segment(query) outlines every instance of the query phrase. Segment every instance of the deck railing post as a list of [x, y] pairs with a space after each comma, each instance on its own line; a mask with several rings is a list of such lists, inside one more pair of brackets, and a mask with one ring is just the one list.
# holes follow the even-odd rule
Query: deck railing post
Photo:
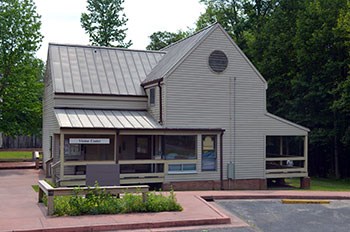
[[144, 192], [142, 194], [142, 199], [144, 203], [147, 201], [147, 194], [148, 193]]
[[52, 191], [48, 191], [47, 200], [47, 210], [48, 216], [52, 216], [54, 212], [54, 192]]
[[40, 188], [39, 187], [38, 198], [38, 202], [41, 203], [44, 201], [42, 200], [44, 195], [44, 193], [42, 189]]

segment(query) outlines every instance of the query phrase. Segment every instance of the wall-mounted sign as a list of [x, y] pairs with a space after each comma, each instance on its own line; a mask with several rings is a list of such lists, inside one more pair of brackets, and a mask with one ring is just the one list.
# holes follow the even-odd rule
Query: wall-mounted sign
[[70, 138], [69, 141], [70, 144], [110, 144], [110, 139], [108, 138]]
[[214, 141], [212, 136], [205, 136], [203, 140], [203, 150], [215, 150], [214, 145]]

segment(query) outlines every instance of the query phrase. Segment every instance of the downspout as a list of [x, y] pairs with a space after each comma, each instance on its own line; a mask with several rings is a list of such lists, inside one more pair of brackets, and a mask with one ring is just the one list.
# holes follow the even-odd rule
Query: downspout
[[159, 93], [159, 122], [162, 126], [163, 123], [162, 110], [162, 92], [161, 83], [162, 82], [158, 81]]
[[233, 80], [233, 154], [234, 172], [234, 179], [236, 179], [236, 77], [234, 77]]
[[225, 132], [221, 132], [220, 137], [220, 189], [222, 190], [224, 189], [223, 182], [223, 133]]

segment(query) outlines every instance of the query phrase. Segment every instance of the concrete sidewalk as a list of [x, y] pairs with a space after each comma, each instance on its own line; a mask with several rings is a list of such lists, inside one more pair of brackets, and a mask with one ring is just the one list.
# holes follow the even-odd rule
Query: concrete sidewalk
[[350, 199], [350, 192], [325, 192], [303, 191], [202, 191], [175, 192], [179, 203], [183, 206], [184, 210], [180, 212], [144, 213], [133, 214], [113, 215], [86, 216], [68, 217], [50, 217], [46, 216], [46, 208], [41, 204], [37, 204], [37, 193], [32, 189], [31, 185], [37, 184], [38, 179], [43, 178], [39, 170], [23, 169], [21, 170], [0, 170], [0, 231], [103, 231], [139, 229], [162, 228], [178, 227], [202, 225], [228, 225], [234, 227], [244, 227], [248, 226], [245, 222], [233, 215], [229, 215], [220, 208], [211, 202], [206, 202], [202, 197], [209, 199], [226, 199], [281, 198], [336, 199]]

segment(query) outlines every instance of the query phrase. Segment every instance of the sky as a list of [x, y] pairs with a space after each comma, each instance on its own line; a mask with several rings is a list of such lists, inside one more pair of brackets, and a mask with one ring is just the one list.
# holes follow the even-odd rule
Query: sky
[[[124, 5], [124, 12], [128, 18], [127, 27], [128, 28], [126, 41], [131, 39], [133, 44], [130, 48], [137, 49], [144, 49], [150, 42], [149, 37], [153, 32], [160, 31], [165, 31], [175, 32], [180, 29], [184, 30], [195, 27], [195, 23], [201, 13], [204, 12], [204, 6], [197, 0], [125, 0]], [[41, 23], [42, 21], [41, 32], [44, 37], [42, 45], [40, 49], [37, 53], [37, 57], [46, 62], [47, 54], [48, 43], [82, 44], [83, 45], [89, 44], [89, 39], [80, 25], [80, 16], [82, 12], [86, 12], [87, 0], [34, 0], [37, 7], [37, 13], [41, 15]]]

